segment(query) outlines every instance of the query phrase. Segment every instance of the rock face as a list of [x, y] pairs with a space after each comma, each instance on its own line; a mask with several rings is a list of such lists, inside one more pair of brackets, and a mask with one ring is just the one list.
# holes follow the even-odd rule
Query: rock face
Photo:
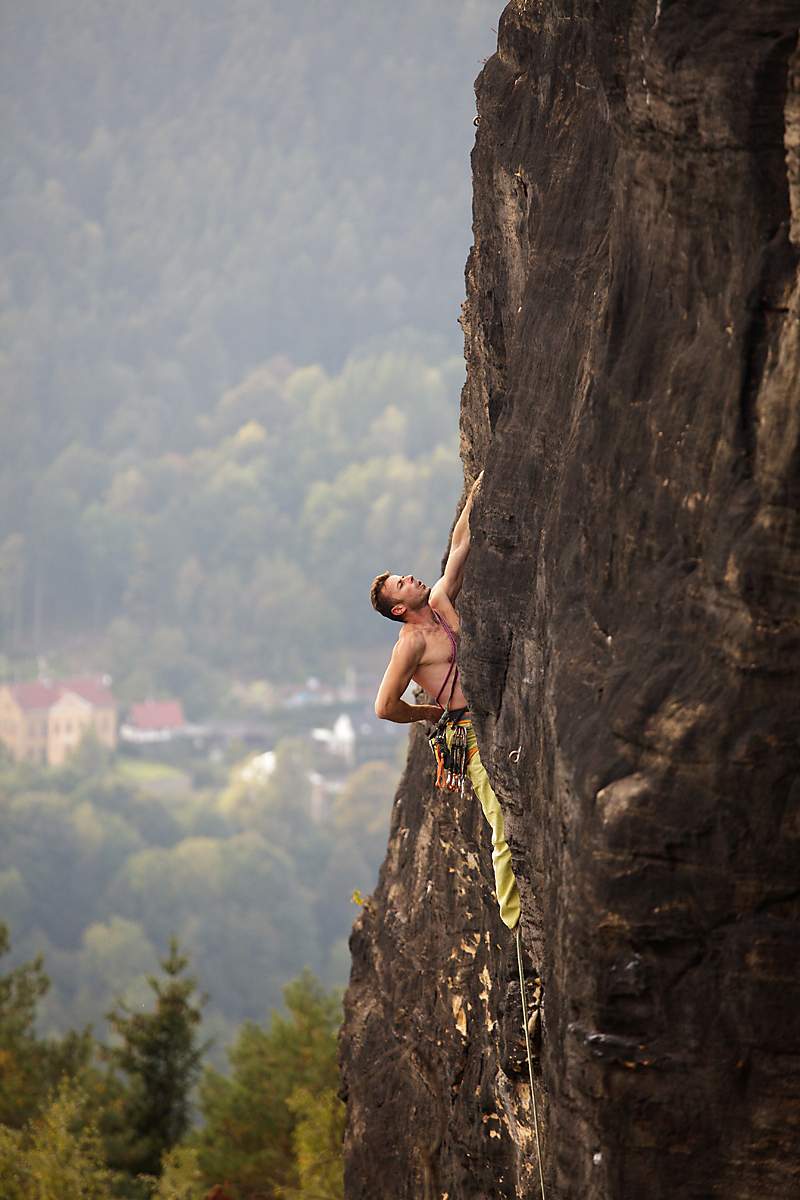
[[[465, 475], [486, 474], [472, 520], [472, 549], [461, 599], [461, 671], [484, 759], [502, 804], [522, 899], [524, 942], [544, 986], [539, 1099], [547, 1195], [561, 1198], [794, 1197], [800, 1193], [800, 67], [798, 0], [514, 0], [501, 17], [497, 52], [478, 79], [474, 246], [467, 268], [466, 340], [468, 369], [462, 423]], [[349, 1112], [345, 1151], [347, 1199], [536, 1197], [539, 1187], [527, 1082], [508, 1058], [513, 1022], [513, 940], [499, 921], [492, 894], [488, 834], [476, 802], [436, 792], [423, 731], [415, 727], [379, 887], [356, 924], [341, 1055]]]

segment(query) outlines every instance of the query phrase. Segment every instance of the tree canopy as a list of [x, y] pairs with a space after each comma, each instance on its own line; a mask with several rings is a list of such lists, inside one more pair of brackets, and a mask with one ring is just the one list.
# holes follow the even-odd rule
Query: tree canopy
[[197, 1040], [197, 1030], [202, 1018], [201, 1008], [205, 998], [196, 999], [197, 977], [181, 976], [190, 962], [181, 952], [176, 938], [171, 938], [168, 956], [159, 962], [166, 979], [163, 983], [157, 976], [148, 976], [148, 983], [155, 997], [155, 1011], [134, 1011], [119, 998], [108, 1015], [111, 1031], [122, 1039], [122, 1045], [112, 1044], [105, 1052], [106, 1059], [125, 1074], [128, 1084], [120, 1114], [120, 1144], [116, 1159], [132, 1174], [160, 1175], [162, 1160], [188, 1132], [191, 1120], [190, 1093], [198, 1078], [205, 1049]]
[[[39, 961], [20, 966], [0, 988], [4, 1035], [23, 1045], [38, 1001], [41, 1029], [58, 1034], [93, 1021], [96, 1033], [104, 1035], [103, 1015], [119, 996], [137, 1011], [152, 998], [145, 978], [156, 970], [159, 954], [174, 934], [190, 952], [211, 998], [207, 1014], [209, 1030], [224, 1043], [243, 1020], [265, 1020], [271, 1005], [279, 1004], [283, 987], [308, 965], [326, 984], [344, 984], [348, 969], [346, 944], [355, 911], [350, 899], [354, 890], [371, 891], [383, 856], [397, 771], [383, 762], [364, 763], [354, 771], [328, 813], [312, 812], [309, 745], [294, 738], [278, 744], [273, 774], [255, 778], [236, 764], [223, 790], [162, 797], [142, 792], [101, 757], [75, 761], [58, 771], [22, 764], [0, 770], [0, 909], [13, 929], [17, 964], [44, 951], [53, 985], [46, 984]], [[38, 1066], [29, 1087], [40, 1089]], [[23, 1124], [31, 1108], [21, 1108]]]
[[[37, 962], [0, 977], [0, 1061], [5, 1086], [0, 1103], [0, 1192], [6, 1200], [198, 1200], [207, 1197], [263, 1197], [281, 1200], [342, 1200], [341, 1148], [345, 1107], [337, 1096], [336, 1038], [342, 1010], [338, 996], [326, 993], [307, 970], [284, 989], [286, 1015], [273, 1011], [267, 1028], [248, 1021], [230, 1050], [231, 1076], [207, 1066], [199, 1093], [203, 1127], [190, 1128], [190, 1091], [198, 1076], [203, 1049], [197, 1037], [203, 1000], [196, 997], [197, 978], [184, 975], [189, 962], [172, 939], [168, 956], [161, 961], [163, 976], [148, 979], [156, 1006], [135, 1011], [119, 1000], [110, 1015], [119, 1043], [97, 1047], [88, 1033], [66, 1037], [60, 1044], [39, 1038], [33, 1027], [36, 997], [44, 994], [47, 982]], [[39, 1088], [13, 1091], [21, 1062]], [[103, 1071], [93, 1054], [96, 1050], [108, 1065]]]
[[207, 1070], [199, 1090], [205, 1124], [196, 1137], [200, 1168], [209, 1182], [221, 1179], [229, 1180], [239, 1195], [279, 1200], [304, 1182], [324, 1188], [332, 1200], [341, 1193], [341, 1157], [330, 1150], [341, 1139], [344, 1106], [337, 1098], [336, 1040], [342, 1012], [334, 997], [326, 995], [307, 972], [285, 989], [284, 1000], [288, 1018], [274, 1010], [268, 1030], [250, 1023], [244, 1026], [229, 1053], [232, 1074], [227, 1078], [213, 1068]]

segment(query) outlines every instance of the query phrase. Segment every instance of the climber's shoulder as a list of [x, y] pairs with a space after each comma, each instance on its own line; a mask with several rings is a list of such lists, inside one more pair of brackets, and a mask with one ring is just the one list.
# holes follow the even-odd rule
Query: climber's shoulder
[[442, 618], [453, 635], [457, 638], [460, 632], [460, 625], [458, 616], [447, 590], [444, 577], [433, 586], [429, 599], [429, 606]]
[[423, 658], [427, 642], [424, 632], [414, 625], [403, 625], [393, 651], [392, 660], [399, 664], [416, 666]]

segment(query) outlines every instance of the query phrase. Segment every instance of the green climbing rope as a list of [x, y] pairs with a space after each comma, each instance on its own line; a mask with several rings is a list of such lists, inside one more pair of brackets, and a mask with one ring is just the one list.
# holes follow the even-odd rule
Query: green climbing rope
[[546, 1200], [544, 1180], [537, 1105], [535, 1088], [530, 1037], [528, 1022], [527, 1006], [521, 947], [521, 923], [518, 922], [515, 930], [523, 1015], [523, 1019], [529, 1074], [539, 1172], [542, 1200]]

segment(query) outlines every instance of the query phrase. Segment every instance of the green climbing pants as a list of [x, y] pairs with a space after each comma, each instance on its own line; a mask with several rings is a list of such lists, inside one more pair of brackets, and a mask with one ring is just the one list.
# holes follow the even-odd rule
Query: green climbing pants
[[[503, 814], [480, 757], [475, 734], [467, 712], [458, 723], [467, 729], [467, 775], [480, 802], [485, 816], [492, 830], [492, 857], [495, 879], [495, 887], [502, 921], [510, 929], [515, 929], [520, 917], [520, 904], [518, 891], [511, 863], [510, 851], [505, 839]], [[446, 736], [448, 747], [452, 741], [455, 726], [448, 724]]]

